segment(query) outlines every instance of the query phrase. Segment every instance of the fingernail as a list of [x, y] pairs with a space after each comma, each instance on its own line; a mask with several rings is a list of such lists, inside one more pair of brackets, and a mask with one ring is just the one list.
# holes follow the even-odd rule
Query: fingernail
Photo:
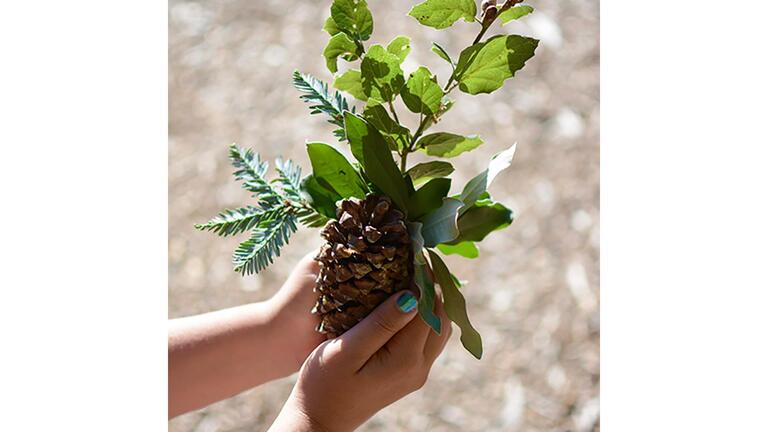
[[405, 313], [408, 313], [414, 310], [417, 306], [417, 300], [413, 294], [406, 291], [399, 296], [397, 300], [397, 305], [400, 310]]

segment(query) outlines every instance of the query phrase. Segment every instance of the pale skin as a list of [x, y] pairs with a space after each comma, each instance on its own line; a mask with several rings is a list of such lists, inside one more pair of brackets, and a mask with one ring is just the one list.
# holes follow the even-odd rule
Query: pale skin
[[171, 320], [169, 326], [169, 418], [208, 405], [269, 381], [300, 371], [296, 385], [270, 430], [274, 432], [335, 432], [352, 431], [378, 411], [422, 386], [434, 361], [442, 351], [451, 333], [450, 323], [441, 307], [435, 311], [442, 321], [443, 332], [437, 336], [418, 316], [415, 310], [405, 312], [396, 305], [401, 292], [393, 295], [356, 326], [338, 338], [327, 340], [315, 330], [319, 318], [309, 313], [316, 299], [313, 289], [319, 267], [309, 254], [299, 263], [278, 293], [269, 300], [196, 316]]

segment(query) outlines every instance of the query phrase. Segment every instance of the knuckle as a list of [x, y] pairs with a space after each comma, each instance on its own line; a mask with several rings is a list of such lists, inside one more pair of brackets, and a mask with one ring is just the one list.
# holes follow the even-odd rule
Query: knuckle
[[411, 387], [413, 391], [419, 390], [425, 386], [428, 376], [428, 372], [424, 370], [421, 370], [412, 378]]
[[375, 326], [382, 332], [386, 334], [393, 334], [397, 333], [397, 329], [395, 325], [391, 322], [392, 321], [381, 316], [377, 316], [373, 321]]

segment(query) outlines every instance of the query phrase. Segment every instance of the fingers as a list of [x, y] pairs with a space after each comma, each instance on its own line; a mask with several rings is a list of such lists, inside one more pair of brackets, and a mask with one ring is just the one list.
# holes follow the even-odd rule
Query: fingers
[[314, 305], [317, 297], [313, 290], [316, 283], [315, 281], [319, 272], [319, 264], [312, 258], [316, 252], [308, 254], [301, 259], [289, 276], [279, 291], [274, 295], [273, 300], [283, 307], [294, 310], [309, 311]]
[[448, 318], [443, 305], [442, 297], [438, 297], [436, 300], [435, 312], [441, 321], [441, 334], [439, 335], [433, 332], [429, 332], [424, 348], [424, 356], [427, 364], [431, 365], [437, 358], [443, 350], [452, 333], [452, 327], [451, 322]]
[[314, 259], [317, 254], [317, 250], [313, 250], [302, 258], [296, 268], [297, 269], [296, 273], [300, 276], [304, 277], [313, 278], [312, 282], [314, 283], [314, 279], [317, 275], [320, 269], [319, 263]]
[[396, 334], [413, 320], [416, 314], [417, 299], [410, 291], [404, 291], [393, 295], [381, 304], [363, 320], [338, 338], [345, 354], [357, 367], [361, 367]]
[[[419, 353], [423, 353], [427, 338], [431, 330], [429, 326], [420, 318], [416, 318], [409, 322], [404, 329], [399, 332], [389, 341], [387, 345], [392, 352], [402, 352], [407, 354], [408, 352]], [[418, 290], [418, 286], [413, 285], [414, 291]]]

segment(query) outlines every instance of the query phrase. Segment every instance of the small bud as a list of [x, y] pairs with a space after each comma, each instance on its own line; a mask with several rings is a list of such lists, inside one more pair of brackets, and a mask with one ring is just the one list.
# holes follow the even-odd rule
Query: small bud
[[487, 8], [491, 6], [495, 6], [496, 5], [496, 1], [494, 0], [483, 0], [483, 1], [481, 4], [481, 10], [483, 14], [484, 14]]
[[486, 25], [490, 24], [492, 22], [496, 19], [498, 13], [498, 9], [494, 4], [486, 9], [485, 9], [483, 17], [483, 24]]

